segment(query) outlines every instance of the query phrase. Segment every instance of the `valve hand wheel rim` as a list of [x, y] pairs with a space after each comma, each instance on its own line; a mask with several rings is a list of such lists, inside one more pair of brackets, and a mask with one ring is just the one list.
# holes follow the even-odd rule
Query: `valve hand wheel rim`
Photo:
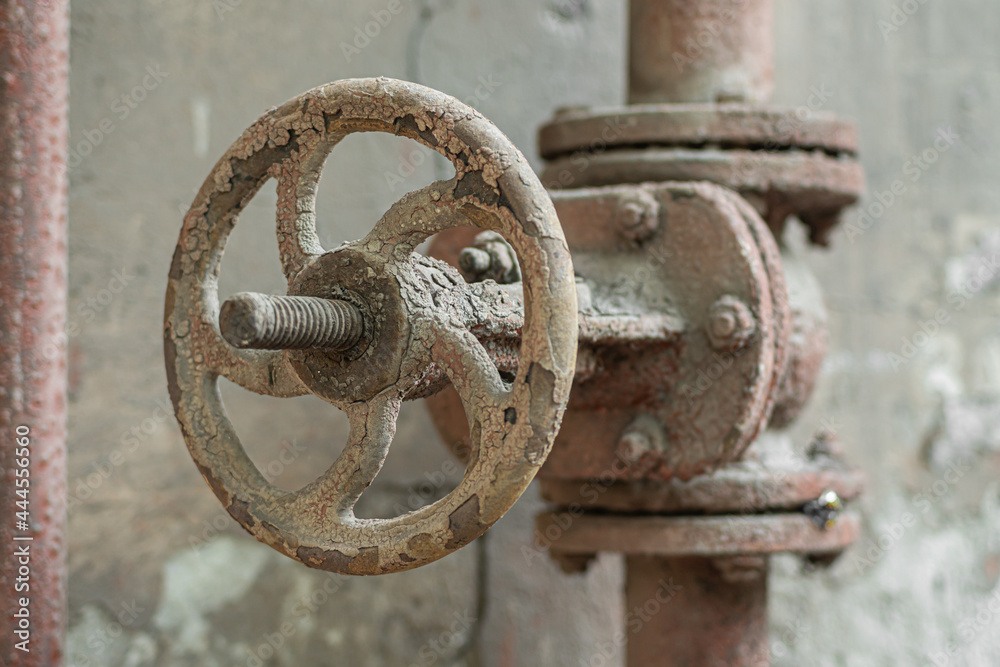
[[[316, 88], [265, 114], [240, 137], [214, 167], [187, 213], [171, 267], [165, 307], [164, 339], [169, 391], [188, 449], [204, 478], [231, 515], [258, 540], [311, 567], [348, 574], [378, 574], [410, 569], [429, 563], [471, 542], [500, 518], [521, 495], [551, 449], [568, 398], [576, 354], [576, 298], [570, 256], [551, 201], [523, 156], [493, 124], [451, 96], [414, 84], [383, 78], [344, 80]], [[242, 209], [270, 177], [278, 180], [277, 232], [281, 263], [292, 294], [354, 299], [366, 314], [366, 340], [353, 357], [332, 358], [324, 351], [239, 350], [226, 344], [219, 331], [217, 282], [223, 247]], [[525, 320], [518, 371], [512, 384], [504, 383], [478, 340], [419, 290], [422, 261], [412, 250], [435, 231], [469, 224], [501, 233], [516, 251], [524, 273]], [[402, 397], [430, 363], [442, 366], [461, 395], [472, 427], [473, 457], [460, 484], [441, 500], [409, 513], [386, 519], [357, 519], [352, 506], [380, 469], [395, 430], [395, 421]], [[365, 238], [326, 253], [315, 234], [315, 193], [323, 163], [334, 146], [351, 132], [380, 131], [409, 137], [447, 157], [456, 168], [456, 176], [406, 195], [390, 208]], [[256, 393], [287, 397], [313, 392], [348, 413], [352, 432], [342, 454], [322, 476], [299, 491], [287, 492], [268, 482], [248, 457], [223, 407], [217, 384], [220, 375]], [[388, 375], [360, 371], [378, 354], [395, 354]]]

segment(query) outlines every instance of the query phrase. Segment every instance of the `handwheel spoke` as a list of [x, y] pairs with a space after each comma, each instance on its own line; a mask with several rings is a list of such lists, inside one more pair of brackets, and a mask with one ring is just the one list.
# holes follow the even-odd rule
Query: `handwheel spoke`
[[387, 259], [402, 259], [421, 243], [435, 233], [455, 227], [471, 224], [470, 220], [462, 214], [454, 197], [454, 192], [458, 182], [457, 177], [449, 180], [435, 182], [421, 189], [408, 193], [395, 202], [376, 224], [370, 233], [358, 243], [365, 251], [382, 255]]
[[315, 154], [305, 163], [296, 162], [284, 163], [278, 168], [277, 181], [276, 229], [282, 270], [289, 282], [316, 257], [325, 253], [316, 230], [316, 194], [324, 160], [332, 148], [332, 144], [317, 149]]
[[371, 484], [383, 465], [396, 429], [396, 423], [402, 399], [397, 390], [390, 388], [369, 401], [350, 404], [344, 408], [350, 421], [350, 436], [345, 448], [335, 462], [321, 477], [286, 498], [287, 509], [294, 514], [310, 518], [315, 525], [320, 526], [353, 516], [353, 509], [361, 495]]
[[510, 395], [492, 359], [477, 338], [459, 323], [436, 318], [430, 321], [434, 339], [431, 345], [431, 357], [433, 362], [444, 369], [449, 379], [461, 398], [470, 423], [482, 420], [487, 412], [502, 405]]

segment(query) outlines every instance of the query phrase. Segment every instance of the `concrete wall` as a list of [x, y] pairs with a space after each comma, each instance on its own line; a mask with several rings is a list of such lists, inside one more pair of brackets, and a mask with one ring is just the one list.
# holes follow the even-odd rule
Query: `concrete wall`
[[[72, 9], [71, 213], [70, 614], [69, 664], [110, 666], [237, 665], [618, 665], [620, 650], [604, 650], [620, 624], [620, 562], [607, 555], [585, 576], [565, 577], [543, 558], [526, 562], [520, 553], [540, 503], [532, 490], [483, 540], [424, 570], [373, 579], [343, 578], [309, 570], [252, 541], [229, 520], [189, 460], [166, 397], [160, 334], [165, 277], [183, 213], [215, 160], [262, 111], [320, 83], [352, 76], [385, 75], [417, 81], [469, 101], [502, 128], [538, 167], [534, 129], [560, 105], [619, 105], [624, 99], [625, 2], [608, 0], [479, 1], [407, 0], [396, 2], [195, 0], [78, 1]], [[1000, 109], [1000, 9], [984, 0], [907, 0], [895, 14], [890, 0], [855, 0], [834, 4], [777, 0], [777, 103], [799, 107], [820, 91], [824, 108], [858, 119], [872, 194], [848, 219], [829, 251], [801, 249], [824, 285], [831, 314], [831, 351], [817, 396], [791, 435], [802, 445], [820, 425], [838, 430], [848, 457], [870, 472], [865, 539], [828, 571], [806, 573], [794, 559], [776, 559], [772, 599], [773, 649], [777, 665], [999, 664], [1000, 660], [1000, 389], [999, 272], [991, 260], [1000, 247], [1000, 190], [995, 189], [1000, 137], [990, 122]], [[444, 173], [441, 161], [401, 139], [367, 135], [346, 139], [327, 163], [319, 207], [324, 246], [361, 236], [395, 199]], [[253, 459], [282, 485], [297, 486], [327, 467], [347, 435], [344, 417], [318, 399], [270, 400], [226, 385], [222, 394]], [[373, 513], [431, 495], [426, 473], [456, 474], [419, 403], [407, 405], [385, 470], [368, 495], [364, 511]], [[274, 190], [269, 185], [240, 220], [223, 265], [221, 296], [240, 290], [283, 291], [273, 230]], [[917, 164], [912, 161], [951, 128], [960, 138]], [[879, 201], [898, 178], [905, 192]]]

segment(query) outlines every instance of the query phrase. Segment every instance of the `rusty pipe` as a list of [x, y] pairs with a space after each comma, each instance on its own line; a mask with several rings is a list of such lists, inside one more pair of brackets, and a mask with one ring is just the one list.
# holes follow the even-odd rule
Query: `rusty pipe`
[[692, 557], [664, 557], [631, 555], [626, 558], [626, 612], [629, 632], [626, 647], [627, 665], [685, 665], [691, 667], [713, 667], [717, 665], [762, 666], [770, 664], [767, 622], [767, 556], [736, 556], [716, 558]]
[[736, 103], [759, 104], [768, 101], [773, 90], [774, 71], [773, 56], [773, 0], [631, 0], [629, 26], [629, 104], [672, 103]]
[[[52, 667], [62, 664], [66, 590], [65, 543], [66, 521], [65, 433], [66, 423], [66, 224], [67, 220], [68, 0], [0, 0], [0, 253], [0, 463], [0, 615], [5, 623], [0, 639], [0, 663], [9, 667]], [[20, 479], [29, 479], [28, 485], [17, 486]]]

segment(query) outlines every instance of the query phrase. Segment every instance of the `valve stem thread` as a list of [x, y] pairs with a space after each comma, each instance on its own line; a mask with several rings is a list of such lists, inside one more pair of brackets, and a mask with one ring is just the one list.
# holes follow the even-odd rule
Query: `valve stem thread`
[[225, 340], [235, 347], [243, 349], [307, 349], [316, 348], [345, 351], [357, 344], [364, 331], [362, 314], [357, 307], [345, 301], [303, 296], [273, 296], [257, 293], [245, 292], [234, 295], [221, 306], [219, 318], [220, 329]]

